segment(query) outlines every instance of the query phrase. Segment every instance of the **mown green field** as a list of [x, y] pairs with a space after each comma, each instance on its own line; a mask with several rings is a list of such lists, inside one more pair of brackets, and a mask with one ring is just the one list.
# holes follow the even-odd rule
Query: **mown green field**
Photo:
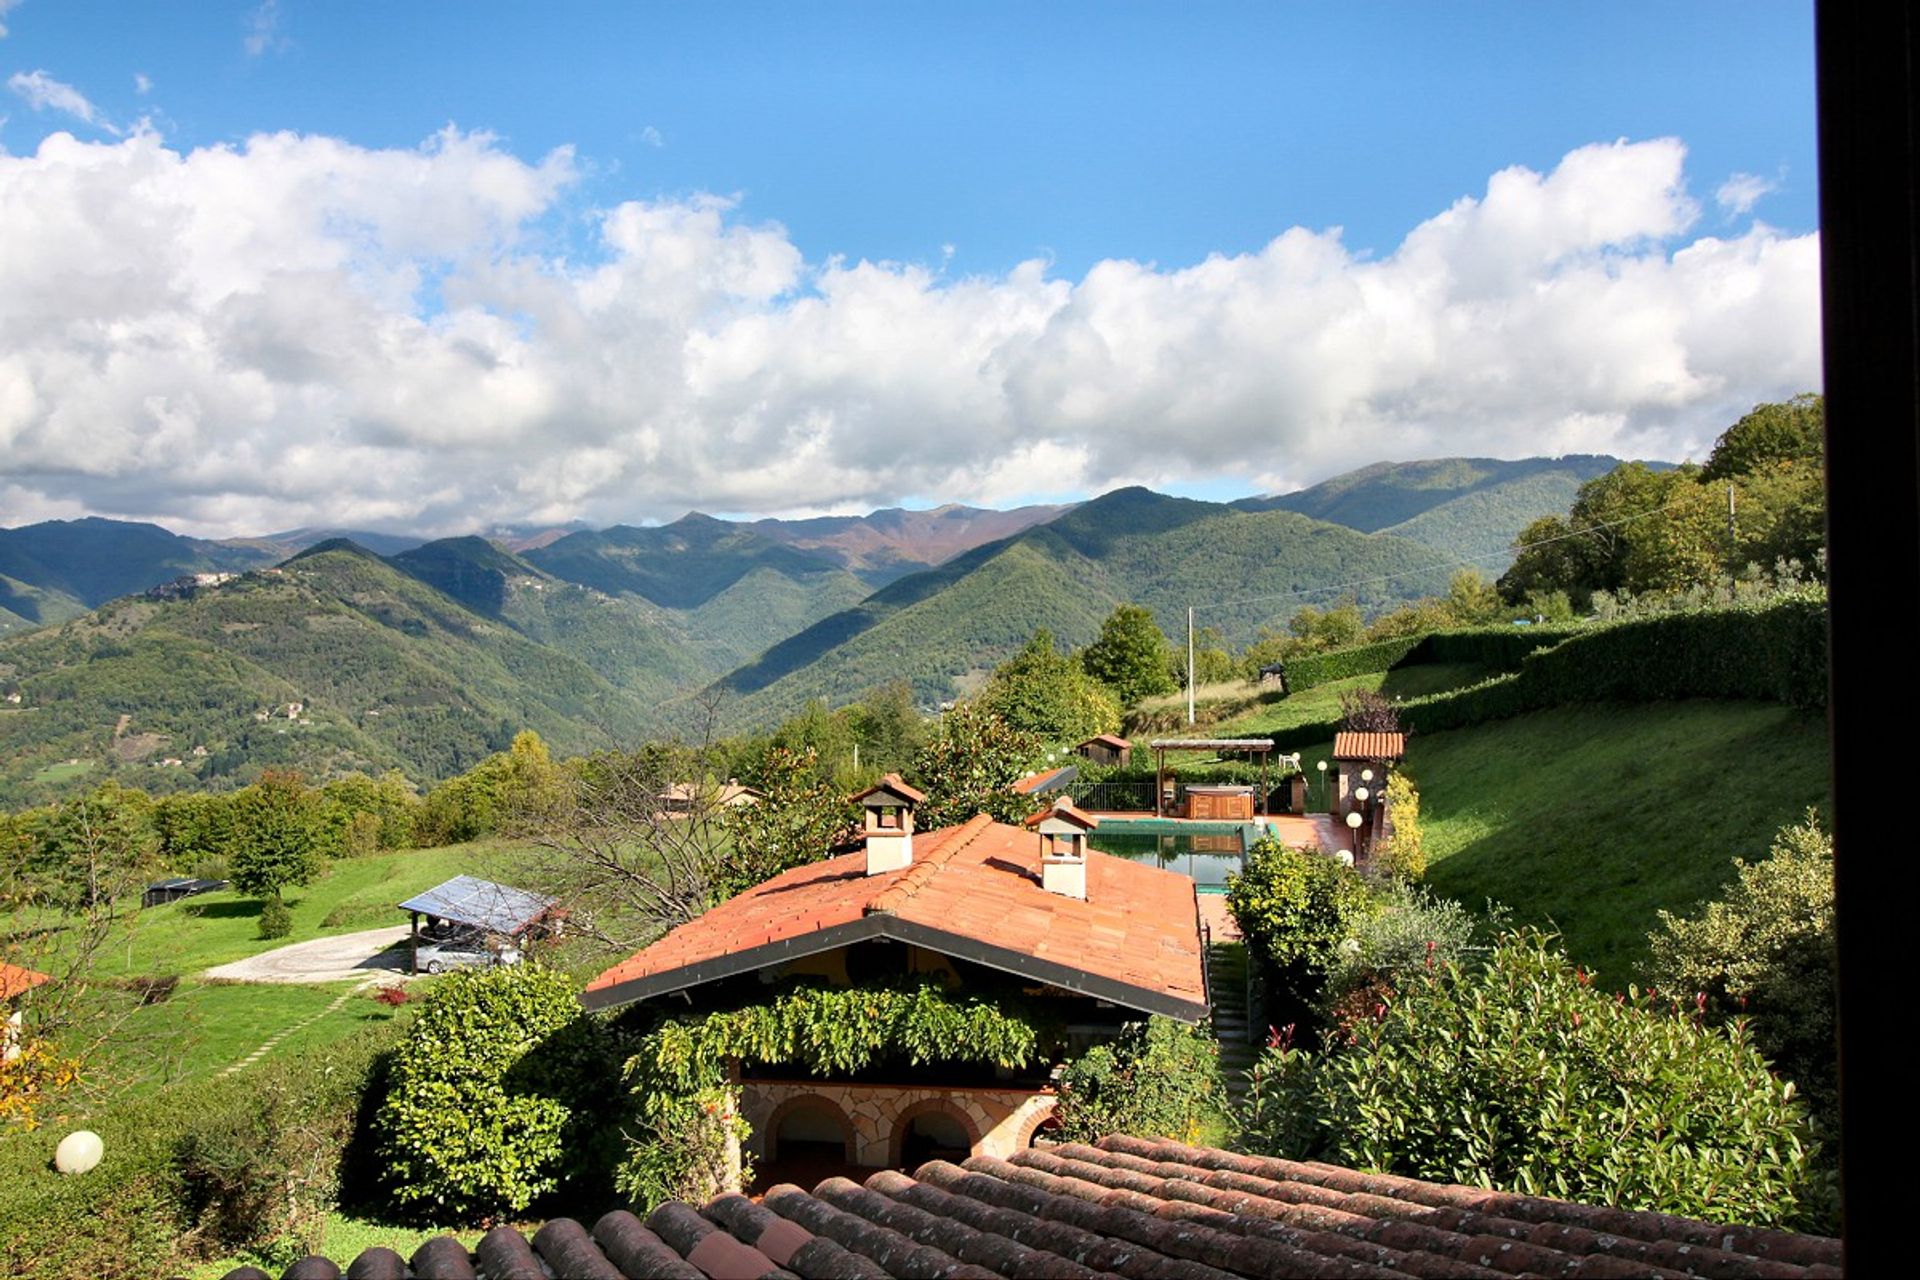
[[1569, 953], [1610, 986], [1643, 980], [1647, 932], [1657, 927], [1660, 908], [1682, 913], [1718, 893], [1736, 857], [1763, 858], [1774, 830], [1829, 802], [1828, 743], [1825, 719], [1774, 704], [1690, 701], [1630, 706], [1573, 706], [1411, 740], [1407, 768], [1420, 791], [1431, 887], [1477, 909], [1491, 899], [1509, 906], [1518, 922], [1552, 923], [1563, 934]]
[[132, 994], [106, 992], [104, 998], [124, 1012], [96, 1068], [96, 1085], [104, 1091], [148, 1090], [222, 1071], [271, 1041], [270, 1056], [321, 1050], [390, 1013], [366, 992], [352, 993], [351, 983], [281, 984], [224, 982], [200, 977], [208, 969], [296, 942], [407, 923], [396, 903], [459, 873], [499, 876], [511, 862], [513, 847], [500, 841], [483, 842], [335, 861], [315, 884], [287, 895], [295, 927], [287, 938], [269, 941], [258, 938], [259, 902], [229, 891], [141, 910], [128, 929], [116, 935], [95, 962], [95, 978], [109, 984], [131, 979], [178, 978], [178, 983], [164, 1000], [131, 1008]]

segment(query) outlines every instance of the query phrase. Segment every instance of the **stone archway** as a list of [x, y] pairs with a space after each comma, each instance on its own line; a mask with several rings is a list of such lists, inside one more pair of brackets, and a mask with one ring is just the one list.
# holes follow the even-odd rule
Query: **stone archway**
[[980, 1145], [981, 1136], [971, 1117], [951, 1102], [941, 1097], [915, 1103], [901, 1110], [895, 1119], [889, 1147], [890, 1163], [893, 1167], [917, 1166], [929, 1159], [964, 1159]]
[[1053, 1133], [1061, 1127], [1058, 1112], [1058, 1107], [1055, 1103], [1037, 1111], [1024, 1122], [1018, 1134], [1015, 1146], [1015, 1151], [1028, 1149], [1044, 1134]]
[[768, 1162], [797, 1155], [811, 1155], [817, 1158], [827, 1157], [850, 1165], [856, 1159], [855, 1125], [844, 1109], [826, 1097], [810, 1093], [789, 1098], [779, 1104], [768, 1117], [762, 1129], [765, 1157]]

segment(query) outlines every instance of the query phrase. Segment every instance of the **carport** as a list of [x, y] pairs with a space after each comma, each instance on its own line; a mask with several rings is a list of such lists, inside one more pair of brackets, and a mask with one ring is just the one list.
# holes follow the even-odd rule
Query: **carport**
[[532, 929], [562, 915], [554, 898], [462, 874], [397, 905], [411, 915], [409, 972], [418, 974], [418, 943], [422, 918], [431, 925], [442, 921], [517, 940]]

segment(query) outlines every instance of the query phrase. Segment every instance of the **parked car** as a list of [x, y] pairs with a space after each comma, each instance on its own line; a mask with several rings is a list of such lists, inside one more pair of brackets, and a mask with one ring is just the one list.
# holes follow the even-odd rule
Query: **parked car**
[[438, 974], [454, 968], [518, 964], [522, 958], [519, 949], [509, 946], [495, 952], [483, 940], [470, 938], [456, 938], [443, 940], [422, 940], [417, 950], [415, 971]]

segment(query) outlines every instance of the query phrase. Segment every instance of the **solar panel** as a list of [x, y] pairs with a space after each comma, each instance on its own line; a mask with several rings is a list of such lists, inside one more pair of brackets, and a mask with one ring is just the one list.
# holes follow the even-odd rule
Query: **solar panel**
[[537, 919], [555, 904], [556, 899], [462, 874], [399, 904], [400, 908], [505, 935], [514, 935]]

